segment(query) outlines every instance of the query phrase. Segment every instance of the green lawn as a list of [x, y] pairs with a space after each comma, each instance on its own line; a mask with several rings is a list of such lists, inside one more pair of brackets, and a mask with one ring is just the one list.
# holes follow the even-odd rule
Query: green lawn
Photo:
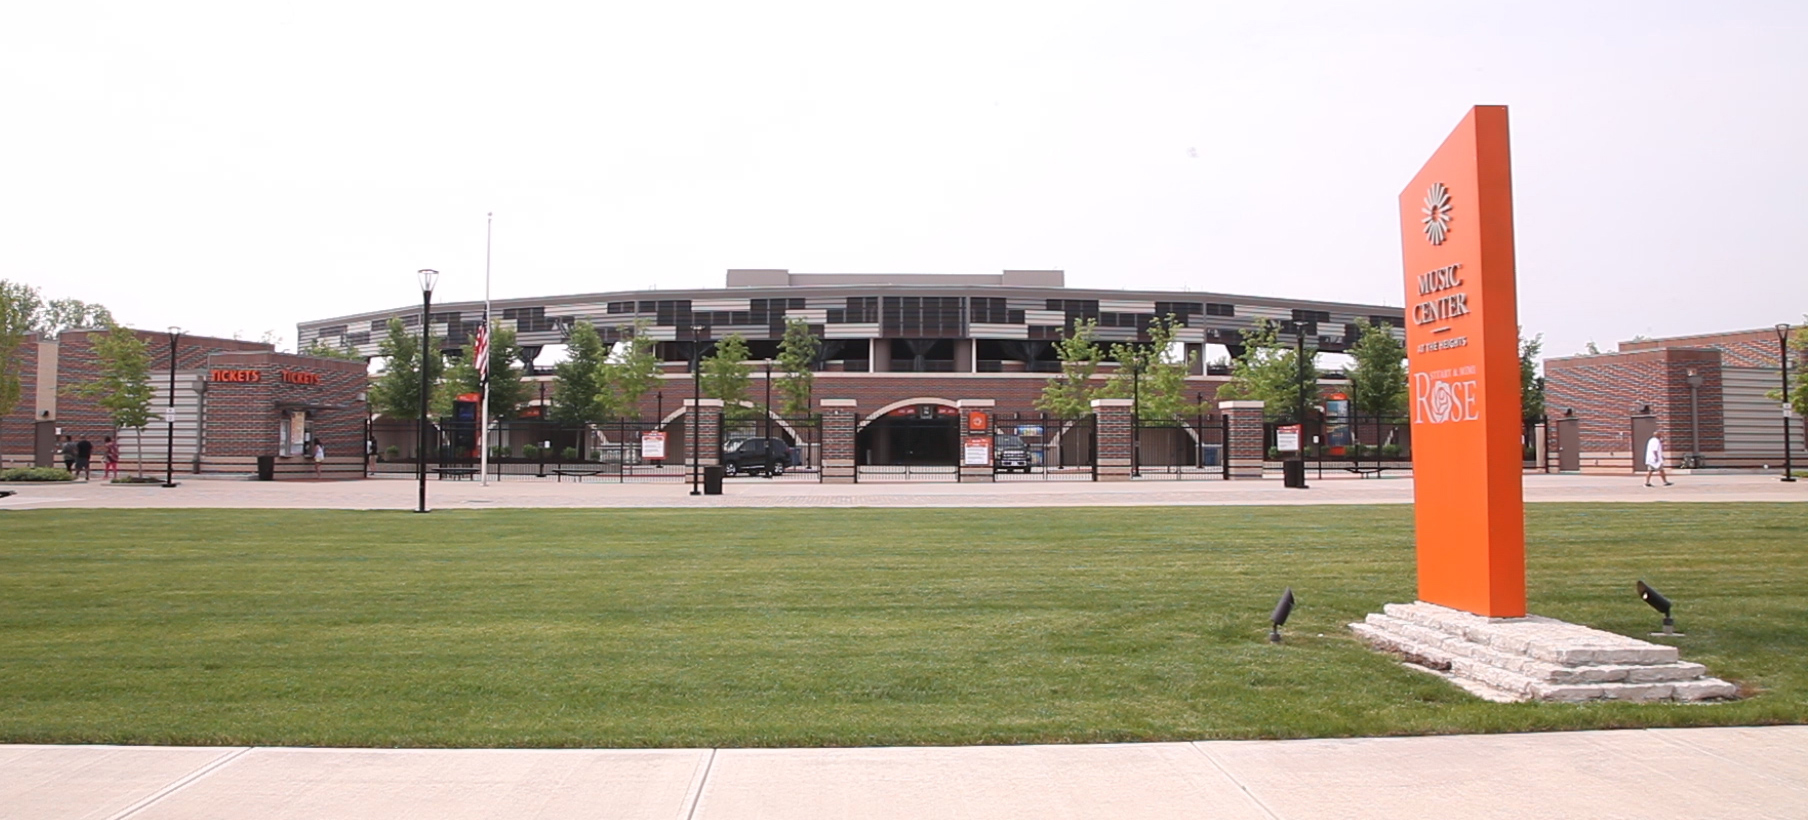
[[[1414, 594], [1408, 506], [976, 510], [444, 511], [435, 513], [282, 511], [20, 511], [0, 514], [0, 741], [385, 746], [776, 746], [1015, 743], [1369, 735], [1642, 726], [1808, 722], [1808, 506], [1779, 504], [1530, 505], [1528, 510], [1532, 611], [1641, 637], [1659, 622], [1631, 590], [1641, 577], [1677, 601], [1683, 656], [1745, 686], [1749, 699], [1722, 705], [1489, 704], [1363, 648], [1343, 625]], [[1285, 585], [1300, 597], [1285, 645], [1264, 643], [1266, 615]]]

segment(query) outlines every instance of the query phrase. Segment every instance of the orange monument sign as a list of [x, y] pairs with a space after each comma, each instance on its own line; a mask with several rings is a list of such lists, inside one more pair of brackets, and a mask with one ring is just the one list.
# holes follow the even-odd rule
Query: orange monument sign
[[1400, 195], [1407, 314], [1406, 343], [1409, 366], [1419, 600], [1490, 617], [1523, 617], [1526, 613], [1523, 503], [1521, 483], [1521, 405], [1516, 306], [1514, 238], [1507, 109], [1503, 106], [1475, 106]]

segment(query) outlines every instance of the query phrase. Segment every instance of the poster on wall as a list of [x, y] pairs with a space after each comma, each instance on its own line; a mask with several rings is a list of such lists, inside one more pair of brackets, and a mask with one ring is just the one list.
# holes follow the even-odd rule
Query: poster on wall
[[643, 460], [661, 461], [666, 458], [665, 448], [666, 442], [666, 434], [662, 431], [649, 431], [643, 433], [641, 437], [641, 456]]

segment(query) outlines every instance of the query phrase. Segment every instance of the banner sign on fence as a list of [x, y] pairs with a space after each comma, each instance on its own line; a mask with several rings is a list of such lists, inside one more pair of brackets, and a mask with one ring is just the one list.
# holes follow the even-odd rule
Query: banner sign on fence
[[1513, 221], [1507, 111], [1504, 106], [1477, 106], [1464, 118], [1399, 196], [1407, 315], [1405, 340], [1409, 362], [1419, 599], [1489, 617], [1525, 616], [1525, 577], [1520, 394]]
[[646, 460], [656, 461], [665, 459], [666, 432], [661, 431], [648, 431], [641, 434], [641, 459]]
[[1283, 452], [1295, 452], [1300, 451], [1301, 425], [1276, 426], [1276, 449]]
[[991, 436], [987, 435], [965, 436], [963, 452], [963, 466], [990, 466], [992, 462], [991, 450], [992, 446]]

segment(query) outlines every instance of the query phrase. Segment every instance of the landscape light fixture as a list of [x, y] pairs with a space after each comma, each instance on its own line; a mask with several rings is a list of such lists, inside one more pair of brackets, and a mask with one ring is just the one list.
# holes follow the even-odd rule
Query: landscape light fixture
[[[166, 408], [166, 480], [161, 486], [166, 489], [178, 486], [173, 480], [173, 448], [174, 432], [175, 384], [177, 364], [177, 346], [183, 329], [171, 325], [168, 329], [169, 347], [169, 371], [168, 392]], [[142, 462], [142, 452], [139, 457]]]
[[1650, 633], [1654, 635], [1674, 636], [1683, 634], [1674, 631], [1674, 620], [1672, 616], [1672, 603], [1668, 598], [1649, 586], [1640, 579], [1635, 586], [1641, 599], [1664, 616], [1662, 623], [1662, 632]]
[[1279, 629], [1287, 620], [1295, 604], [1295, 597], [1292, 589], [1287, 587], [1270, 616], [1271, 626], [1271, 632], [1268, 638], [1269, 642], [1279, 644], [1282, 639]]
[[420, 269], [417, 274], [423, 297], [423, 306], [420, 325], [422, 332], [420, 370], [420, 383], [417, 444], [417, 460], [418, 500], [417, 513], [428, 513], [426, 480], [428, 449], [429, 370], [430, 359], [433, 354], [430, 348], [431, 314], [431, 299], [439, 274], [435, 269]]

